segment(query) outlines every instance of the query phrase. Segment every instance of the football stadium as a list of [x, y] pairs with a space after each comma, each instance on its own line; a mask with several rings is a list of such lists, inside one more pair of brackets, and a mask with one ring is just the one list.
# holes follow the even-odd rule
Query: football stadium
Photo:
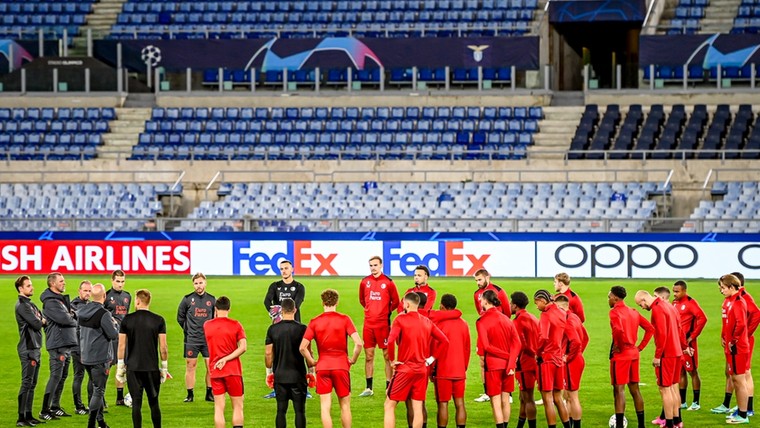
[[[142, 406], [142, 424], [169, 427], [331, 426], [388, 427], [532, 427], [717, 426], [754, 423], [754, 332], [760, 322], [756, 288], [760, 275], [760, 0], [99, 0], [0, 0], [0, 278], [6, 286], [0, 300], [17, 322], [2, 322], [1, 426], [122, 427], [141, 425], [133, 410]], [[241, 332], [220, 328], [231, 348], [211, 346], [204, 325], [220, 314], [240, 322]], [[135, 320], [149, 312], [164, 318], [147, 352], [129, 352], [130, 346], [142, 346], [149, 329]], [[324, 331], [339, 335], [337, 361]]]

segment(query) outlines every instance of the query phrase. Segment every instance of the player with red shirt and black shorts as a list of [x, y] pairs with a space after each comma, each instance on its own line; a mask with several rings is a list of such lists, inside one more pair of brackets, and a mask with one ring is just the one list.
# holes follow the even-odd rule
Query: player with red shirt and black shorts
[[518, 333], [510, 318], [496, 308], [502, 304], [493, 290], [486, 290], [481, 297], [481, 307], [485, 310], [476, 323], [476, 327], [478, 334], [477, 354], [484, 359], [486, 394], [490, 397], [496, 428], [505, 428], [510, 418], [511, 408], [509, 401], [509, 394], [514, 391], [514, 378], [516, 363], [521, 349], [521, 345]]
[[571, 425], [575, 428], [581, 428], [582, 413], [582, 409], [578, 394], [585, 365], [585, 361], [583, 354], [589, 342], [589, 336], [578, 315], [570, 311], [570, 301], [565, 294], [555, 295], [555, 304], [566, 313], [567, 319], [565, 339], [563, 342], [563, 348], [566, 355], [565, 374], [567, 387], [566, 390], [566, 402], [570, 417]]
[[[483, 313], [480, 299], [483, 293], [487, 290], [492, 290], [496, 293], [501, 305], [497, 308], [508, 316], [511, 316], [511, 310], [509, 300], [505, 291], [497, 285], [493, 284], [490, 280], [490, 275], [486, 269], [480, 269], [473, 275], [477, 285], [477, 289], [474, 293], [474, 302], [476, 311], [479, 316]], [[481, 379], [483, 383], [484, 393], [478, 397], [473, 401], [480, 402], [488, 402], [490, 399], [485, 391], [485, 383], [483, 367], [484, 362], [481, 357], [480, 363], [481, 365]]]
[[229, 297], [222, 296], [214, 302], [215, 311], [215, 317], [203, 324], [204, 331], [209, 353], [209, 365], [211, 372], [211, 386], [214, 397], [215, 414], [214, 414], [215, 428], [225, 428], [225, 393], [229, 394], [233, 407], [232, 420], [233, 428], [242, 428], [244, 419], [243, 409], [244, 397], [244, 387], [240, 357], [247, 350], [247, 341], [244, 329], [239, 322], [228, 317], [231, 306]]
[[383, 265], [382, 260], [379, 256], [375, 256], [368, 260], [371, 274], [361, 280], [359, 287], [359, 301], [364, 310], [365, 319], [362, 334], [365, 353], [365, 366], [366, 388], [359, 396], [366, 397], [373, 395], [373, 380], [375, 347], [382, 349], [385, 362], [386, 390], [392, 373], [387, 348], [387, 340], [390, 329], [390, 314], [399, 306], [399, 298], [396, 286], [392, 279], [383, 274], [382, 269]]
[[[707, 321], [706, 315], [696, 300], [687, 294], [687, 285], [685, 281], [679, 280], [673, 284], [673, 304], [680, 317], [681, 329], [684, 334], [688, 347], [691, 351], [691, 355], [684, 353], [684, 361], [679, 382], [680, 407], [691, 411], [700, 410], [700, 401], [701, 379], [698, 370], [698, 338], [705, 326]], [[687, 372], [691, 379], [694, 398], [690, 406], [686, 407], [686, 392], [688, 384]]]
[[[550, 293], [546, 290], [538, 290], [533, 296], [535, 305], [541, 313], [539, 321], [539, 336], [537, 344], [538, 386], [541, 392], [548, 424], [550, 428], [556, 427], [557, 413], [564, 427], [570, 427], [569, 414], [562, 397], [562, 391], [566, 389], [564, 354], [562, 344], [566, 329], [566, 314], [553, 303]], [[553, 401], [555, 406], [551, 406]]]
[[384, 405], [384, 428], [395, 428], [395, 411], [397, 404], [411, 398], [414, 418], [412, 428], [422, 428], [423, 416], [422, 404], [426, 397], [428, 381], [427, 367], [435, 361], [431, 351], [431, 342], [435, 340], [442, 344], [436, 348], [439, 353], [446, 353], [449, 340], [431, 320], [417, 312], [421, 297], [416, 293], [410, 293], [404, 296], [404, 307], [406, 312], [397, 316], [393, 323], [388, 339], [388, 354], [393, 360], [396, 342], [398, 340], [398, 359], [393, 361], [392, 366], [394, 370], [387, 392], [387, 398]]
[[[414, 271], [414, 286], [408, 289], [403, 295], [413, 292], [421, 293], [425, 295], [427, 300], [425, 304], [420, 306], [420, 310], [424, 310], [428, 311], [433, 310], [436, 297], [436, 291], [427, 283], [430, 275], [429, 269], [423, 265], [418, 265]], [[399, 302], [398, 313], [403, 312], [403, 302]]]
[[571, 280], [569, 275], [564, 272], [555, 275], [554, 280], [554, 286], [555, 290], [558, 295], [565, 295], [569, 301], [569, 311], [577, 315], [581, 322], [585, 324], [585, 314], [582, 301], [576, 293], [570, 289], [570, 284]]
[[[652, 325], [636, 310], [626, 305], [624, 300], [628, 294], [623, 286], [613, 286], [608, 294], [608, 304], [611, 309], [609, 313], [612, 336], [612, 341], [610, 353], [610, 371], [614, 400], [616, 421], [615, 428], [623, 428], [626, 402], [625, 395], [625, 386], [627, 385], [633, 400], [637, 416], [638, 428], [645, 428], [644, 402], [639, 387], [639, 354], [644, 349], [651, 339], [654, 333]], [[645, 331], [644, 336], [637, 346], [638, 332], [639, 327]]]
[[539, 322], [537, 318], [526, 310], [529, 300], [527, 295], [520, 291], [510, 294], [511, 304], [511, 311], [514, 316], [514, 324], [521, 341], [521, 352], [517, 362], [516, 375], [520, 389], [520, 407], [517, 428], [523, 428], [527, 419], [529, 428], [536, 428], [536, 404], [534, 398], [534, 392], [537, 376], [536, 352], [539, 333]]
[[747, 304], [741, 293], [741, 282], [735, 275], [729, 274], [721, 277], [718, 282], [720, 292], [725, 297], [722, 307], [722, 318], [721, 343], [724, 348], [724, 352], [728, 369], [736, 395], [738, 408], [736, 416], [730, 415], [726, 422], [730, 424], [748, 424], [748, 389], [746, 372], [748, 371], [749, 364], [750, 348], [748, 328]]
[[[352, 416], [350, 406], [350, 393], [351, 389], [350, 374], [350, 366], [356, 363], [360, 355], [363, 343], [350, 317], [336, 311], [339, 298], [339, 293], [333, 289], [328, 289], [322, 292], [321, 297], [324, 312], [310, 321], [302, 340], [299, 349], [310, 368], [316, 366], [316, 391], [320, 396], [322, 427], [332, 428], [333, 424], [331, 416], [331, 393], [334, 388], [339, 401], [342, 426], [346, 427], [352, 425]], [[314, 358], [308, 346], [313, 339], [317, 342], [318, 360]], [[354, 343], [353, 355], [349, 358], [347, 350], [347, 337], [351, 337]]]

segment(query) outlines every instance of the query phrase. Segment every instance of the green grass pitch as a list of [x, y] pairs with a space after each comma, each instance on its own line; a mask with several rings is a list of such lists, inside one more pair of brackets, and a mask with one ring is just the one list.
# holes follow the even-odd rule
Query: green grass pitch
[[[609, 377], [608, 353], [610, 341], [607, 294], [612, 285], [624, 285], [630, 293], [626, 303], [633, 306], [633, 295], [637, 289], [651, 290], [657, 286], [673, 284], [673, 280], [635, 280], [575, 279], [571, 287], [583, 298], [591, 344], [584, 354], [587, 362], [580, 393], [584, 412], [583, 421], [586, 427], [603, 427], [614, 412]], [[264, 382], [264, 341], [269, 319], [262, 303], [267, 286], [275, 277], [210, 277], [207, 291], [217, 296], [228, 295], [232, 302], [231, 317], [241, 321], [248, 336], [248, 352], [242, 356], [246, 384], [245, 426], [273, 427], [276, 407], [275, 401], [261, 398], [269, 391]], [[169, 277], [127, 276], [126, 289], [133, 293], [136, 289], [147, 288], [154, 294], [151, 309], [167, 319], [169, 348], [169, 368], [174, 378], [163, 385], [160, 398], [164, 427], [213, 427], [213, 404], [200, 400], [190, 404], [181, 402], [185, 395], [182, 333], [175, 319], [180, 297], [192, 291], [190, 277]], [[709, 409], [722, 401], [724, 393], [724, 359], [720, 343], [720, 306], [722, 301], [714, 279], [689, 281], [689, 293], [699, 301], [708, 316], [708, 323], [700, 339], [700, 371], [702, 379], [701, 411], [684, 413], [685, 425], [698, 427], [724, 426], [724, 416], [710, 414]], [[0, 348], [0, 365], [3, 375], [0, 379], [0, 409], [0, 427], [14, 426], [20, 373], [16, 347], [18, 335], [12, 312], [16, 298], [11, 276], [3, 276], [2, 280], [6, 287], [0, 301], [8, 316], [0, 325], [0, 333], [7, 343]], [[357, 295], [359, 278], [300, 277], [308, 291], [302, 310], [304, 323], [321, 312], [319, 293], [329, 287], [337, 289], [341, 296], [338, 310], [351, 316], [359, 330], [363, 321]], [[355, 396], [364, 389], [363, 357], [352, 370], [352, 406], [354, 425], [360, 427], [382, 427], [384, 397], [381, 391], [384, 381], [381, 356], [375, 360], [376, 395], [370, 399]], [[430, 282], [440, 296], [446, 292], [456, 295], [475, 342], [475, 314], [472, 295], [476, 285], [471, 278], [432, 278]], [[472, 402], [482, 391], [475, 347], [468, 374], [466, 401], [469, 427], [493, 427], [490, 404]], [[641, 365], [642, 391], [645, 400], [647, 422], [658, 415], [661, 407], [651, 362], [654, 347], [652, 342], [642, 355]], [[130, 409], [113, 406], [116, 392], [111, 378], [105, 395], [110, 406], [105, 420], [114, 428], [131, 426]], [[511, 292], [521, 290], [530, 295], [539, 288], [551, 289], [553, 283], [548, 279], [515, 279], [497, 278], [493, 281]], [[39, 412], [48, 373], [47, 353], [43, 352], [39, 382], [36, 391], [34, 411]], [[307, 419], [309, 426], [320, 426], [319, 402], [317, 397], [307, 401]], [[64, 420], [48, 422], [47, 427], [80, 427], [86, 425], [86, 417], [75, 415]], [[429, 426], [434, 427], [436, 410], [432, 385], [428, 391]], [[62, 400], [64, 409], [73, 411], [70, 374]], [[78, 283], [85, 277], [68, 275], [67, 291], [74, 299]], [[35, 293], [33, 299], [39, 306], [39, 296], [45, 287], [44, 277], [34, 277]], [[204, 369], [199, 366], [195, 396], [202, 399]], [[412, 285], [412, 278], [396, 278], [398, 288], [404, 290]], [[397, 426], [405, 426], [404, 406], [400, 405], [397, 412]], [[629, 395], [626, 416], [635, 424], [635, 415]], [[516, 425], [518, 405], [515, 398], [510, 423]], [[333, 421], [339, 426], [337, 400], [333, 400]], [[86, 277], [93, 282], [101, 281], [110, 286], [109, 277]], [[538, 407], [539, 426], [546, 426], [542, 408]], [[145, 426], [150, 426], [146, 402], [143, 409]], [[452, 403], [449, 426], [454, 426]], [[750, 281], [748, 289], [760, 297]], [[690, 385], [687, 400], [691, 403], [692, 395]], [[528, 309], [536, 314], [535, 307], [531, 304]], [[756, 368], [760, 360], [756, 355], [754, 362]], [[231, 426], [228, 403], [228, 426]]]

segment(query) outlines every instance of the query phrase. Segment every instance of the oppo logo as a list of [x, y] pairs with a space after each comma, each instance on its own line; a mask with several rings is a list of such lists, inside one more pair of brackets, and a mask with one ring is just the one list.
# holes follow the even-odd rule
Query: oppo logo
[[582, 245], [570, 243], [558, 247], [555, 252], [555, 260], [560, 266], [571, 269], [590, 264], [592, 277], [595, 277], [597, 268], [612, 269], [624, 264], [627, 269], [627, 276], [631, 278], [633, 268], [644, 269], [650, 269], [657, 266], [663, 261], [670, 267], [678, 269], [687, 269], [695, 265], [699, 259], [698, 251], [692, 246], [685, 244], [674, 244], [669, 246], [663, 251], [659, 248], [650, 244], [641, 244], [621, 246], [609, 243], [601, 244], [592, 244], [588, 250]]

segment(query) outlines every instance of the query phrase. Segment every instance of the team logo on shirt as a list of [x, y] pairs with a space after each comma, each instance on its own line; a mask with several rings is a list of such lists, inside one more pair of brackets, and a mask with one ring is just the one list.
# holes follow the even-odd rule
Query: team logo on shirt
[[123, 300], [124, 302], [124, 304], [128, 304], [129, 303], [129, 299], [125, 297]]
[[685, 305], [682, 305], [681, 308], [681, 310], [685, 310]]
[[366, 288], [370, 288], [371, 287], [371, 283], [368, 281], [366, 284]]
[[211, 306], [211, 302], [209, 301], [207, 301], [206, 304], [206, 306], [210, 307]]
[[386, 288], [386, 284], [382, 283], [381, 285], [381, 289], [385, 289]]
[[290, 291], [295, 291], [295, 287], [290, 287]]
[[191, 298], [191, 305], [195, 305], [195, 301], [194, 298]]

